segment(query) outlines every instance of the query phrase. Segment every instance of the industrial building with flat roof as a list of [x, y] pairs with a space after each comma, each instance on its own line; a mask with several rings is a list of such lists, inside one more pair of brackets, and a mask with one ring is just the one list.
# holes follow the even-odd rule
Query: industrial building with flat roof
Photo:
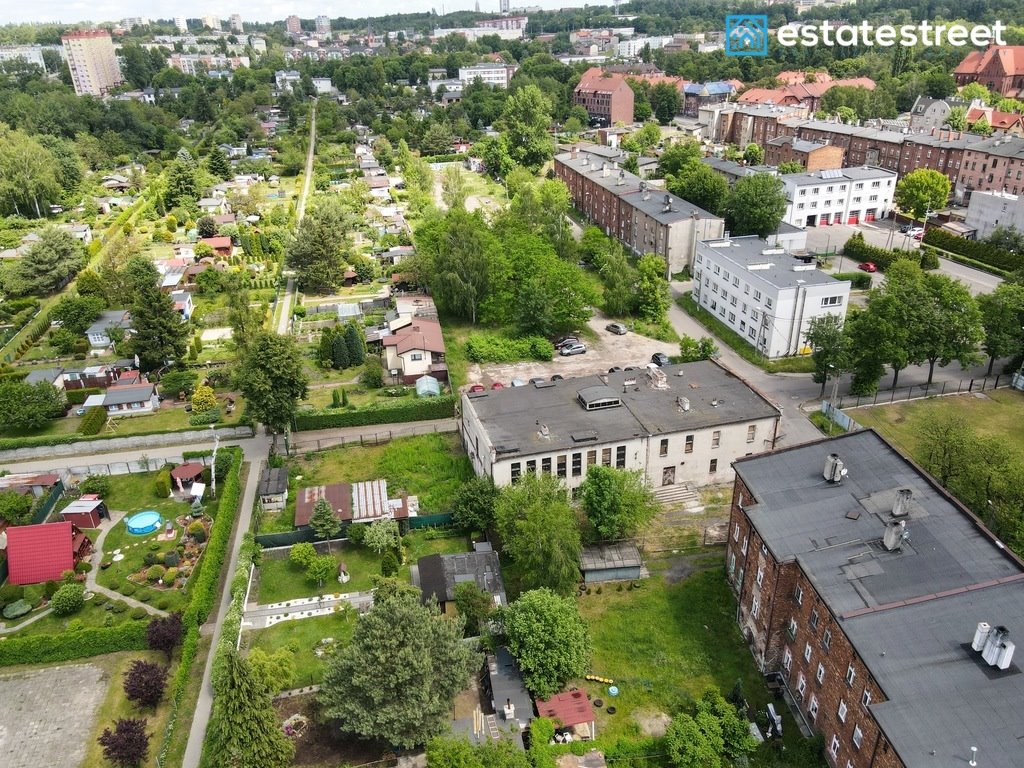
[[1011, 640], [1024, 618], [1024, 563], [939, 484], [870, 429], [737, 461], [726, 558], [728, 578], [738, 597], [737, 619], [762, 670], [787, 688], [796, 715], [824, 737], [826, 756], [833, 767], [931, 768], [969, 763], [975, 746], [978, 764], [994, 768], [1022, 766], [1020, 702], [1024, 700], [1024, 680]]
[[652, 364], [646, 368], [462, 395], [460, 432], [476, 474], [490, 476], [499, 487], [511, 484], [527, 473], [555, 474], [571, 490], [583, 483], [588, 468], [597, 464], [642, 471], [653, 489], [667, 491], [676, 484], [720, 482], [731, 480], [731, 461], [741, 456], [773, 449], [781, 412], [743, 380], [713, 361], [656, 367]]

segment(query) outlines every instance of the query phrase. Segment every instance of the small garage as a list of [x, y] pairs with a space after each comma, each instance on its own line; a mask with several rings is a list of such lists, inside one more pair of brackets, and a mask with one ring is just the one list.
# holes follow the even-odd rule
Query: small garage
[[634, 543], [628, 541], [584, 547], [580, 556], [580, 567], [585, 583], [592, 584], [604, 582], [633, 580], [641, 578], [642, 562], [638, 548]]
[[71, 503], [61, 511], [63, 520], [71, 523], [79, 528], [86, 529], [99, 528], [101, 519], [110, 517], [106, 506], [97, 494], [86, 494]]

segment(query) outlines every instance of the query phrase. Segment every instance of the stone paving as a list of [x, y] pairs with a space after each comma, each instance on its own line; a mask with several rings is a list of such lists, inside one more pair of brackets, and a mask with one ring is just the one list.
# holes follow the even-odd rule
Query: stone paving
[[7, 768], [78, 768], [85, 756], [87, 738], [91, 737], [92, 715], [100, 705], [109, 684], [99, 667], [89, 664], [75, 664], [10, 674], [0, 674], [0, 766]]

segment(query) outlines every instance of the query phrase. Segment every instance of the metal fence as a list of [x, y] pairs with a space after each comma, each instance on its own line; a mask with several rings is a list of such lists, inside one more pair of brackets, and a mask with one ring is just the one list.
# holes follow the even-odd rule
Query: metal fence
[[915, 385], [879, 391], [872, 395], [846, 395], [839, 398], [836, 404], [838, 409], [884, 404], [931, 397], [989, 391], [1010, 386], [1012, 376], [997, 375], [993, 377], [962, 379], [957, 382], [945, 381], [928, 385]]
[[386, 431], [367, 434], [328, 436], [316, 438], [304, 438], [302, 432], [291, 432], [291, 453], [322, 450], [328, 448], [358, 445], [363, 446], [375, 446], [385, 444], [397, 438], [436, 433], [457, 432], [457, 424], [452, 419], [442, 419], [433, 424], [398, 426]]

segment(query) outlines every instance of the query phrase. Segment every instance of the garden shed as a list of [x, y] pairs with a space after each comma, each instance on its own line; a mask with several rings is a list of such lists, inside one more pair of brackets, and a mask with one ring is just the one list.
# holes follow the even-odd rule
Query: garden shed
[[614, 543], [593, 545], [583, 548], [580, 557], [580, 569], [587, 584], [614, 581], [634, 580], [641, 577], [642, 562], [638, 548], [631, 542], [626, 541]]
[[429, 375], [424, 375], [417, 379], [415, 384], [416, 388], [417, 396], [422, 397], [436, 396], [440, 395], [441, 389], [439, 380]]
[[196, 462], [187, 462], [172, 469], [170, 473], [171, 477], [177, 485], [179, 491], [183, 491], [185, 488], [201, 478], [205, 467], [202, 463]]
[[97, 494], [85, 494], [65, 507], [61, 512], [63, 520], [81, 528], [95, 528], [99, 527], [101, 520], [109, 516], [107, 508], [102, 499]]
[[557, 694], [547, 700], [536, 699], [536, 709], [540, 717], [544, 717], [553, 720], [558, 728], [571, 733], [574, 738], [580, 740], [593, 740], [596, 735], [596, 719], [593, 707], [585, 692], [579, 689]]

